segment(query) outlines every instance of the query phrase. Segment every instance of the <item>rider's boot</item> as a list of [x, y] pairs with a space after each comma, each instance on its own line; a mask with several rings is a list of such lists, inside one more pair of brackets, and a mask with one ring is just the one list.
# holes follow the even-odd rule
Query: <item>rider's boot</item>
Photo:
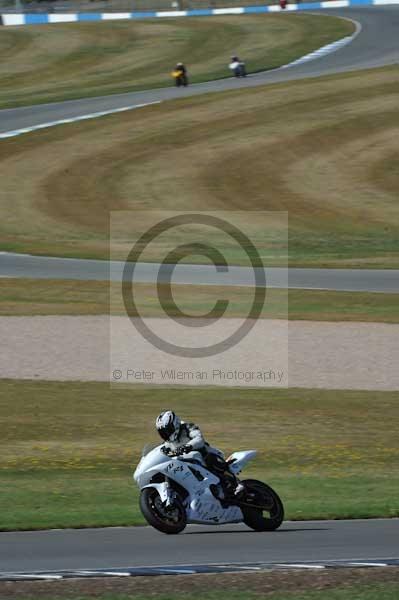
[[240, 482], [239, 481], [234, 491], [234, 496], [238, 499], [240, 499], [242, 497], [245, 490], [245, 489], [244, 485]]
[[240, 499], [244, 491], [244, 486], [237, 478], [234, 474], [229, 471], [225, 471], [224, 476], [224, 486], [226, 491], [226, 495], [231, 498]]

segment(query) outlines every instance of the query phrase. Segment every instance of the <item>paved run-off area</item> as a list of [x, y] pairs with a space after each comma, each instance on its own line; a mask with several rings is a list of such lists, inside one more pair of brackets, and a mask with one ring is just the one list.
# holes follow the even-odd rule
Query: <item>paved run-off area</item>
[[[0, 317], [1, 349], [0, 378], [57, 380], [112, 381], [112, 371], [116, 369], [122, 371], [116, 375], [124, 383], [151, 383], [197, 385], [262, 385], [338, 389], [399, 390], [399, 374], [397, 368], [399, 361], [399, 325], [379, 323], [332, 323], [273, 320], [260, 320], [246, 338], [229, 351], [216, 356], [194, 360], [177, 358], [156, 349], [139, 334], [126, 317], [84, 316]], [[242, 379], [238, 376], [213, 378], [212, 374], [215, 369], [224, 372], [235, 370], [245, 372], [275, 372], [261, 381]], [[176, 324], [173, 320], [147, 319], [147, 323], [162, 337], [175, 334]], [[209, 372], [211, 379], [178, 378], [174, 373], [165, 380], [162, 374], [167, 369]], [[223, 336], [237, 325], [235, 319], [222, 319], [212, 326], [212, 334]], [[190, 328], [190, 339], [185, 331], [179, 340], [192, 346], [192, 339], [198, 339], [200, 327]], [[127, 375], [128, 370], [154, 372], [149, 378], [139, 379]]]

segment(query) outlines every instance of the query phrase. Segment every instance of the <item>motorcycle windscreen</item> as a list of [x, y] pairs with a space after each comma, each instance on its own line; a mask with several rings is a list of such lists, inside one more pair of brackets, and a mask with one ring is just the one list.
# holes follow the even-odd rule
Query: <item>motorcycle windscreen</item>
[[153, 444], [149, 443], [145, 445], [142, 450], [141, 456], [144, 457], [148, 454], [158, 446], [158, 444]]

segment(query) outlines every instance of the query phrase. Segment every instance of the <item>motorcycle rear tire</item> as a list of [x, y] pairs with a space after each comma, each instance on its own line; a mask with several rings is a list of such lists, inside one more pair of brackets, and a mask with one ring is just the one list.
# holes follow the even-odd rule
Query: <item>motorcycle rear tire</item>
[[274, 505], [269, 517], [264, 517], [261, 509], [249, 507], [242, 507], [242, 511], [244, 518], [244, 523], [253, 530], [261, 532], [268, 531], [274, 531], [281, 525], [284, 519], [284, 509], [283, 504], [277, 493], [268, 485], [260, 481], [250, 479], [246, 480], [242, 480], [242, 484], [247, 488], [254, 487], [263, 492], [273, 499], [273, 503]]
[[186, 512], [180, 499], [177, 496], [174, 501], [174, 508], [178, 511], [179, 515], [178, 521], [176, 523], [172, 523], [162, 518], [154, 504], [156, 496], [160, 496], [155, 488], [146, 488], [141, 491], [140, 498], [140, 507], [143, 515], [148, 523], [160, 532], [171, 535], [179, 533], [185, 529], [187, 522]]
[[181, 76], [177, 78], [176, 79], [176, 86], [179, 87], [184, 86], [182, 87], [187, 87], [188, 83], [188, 78], [185, 76]]

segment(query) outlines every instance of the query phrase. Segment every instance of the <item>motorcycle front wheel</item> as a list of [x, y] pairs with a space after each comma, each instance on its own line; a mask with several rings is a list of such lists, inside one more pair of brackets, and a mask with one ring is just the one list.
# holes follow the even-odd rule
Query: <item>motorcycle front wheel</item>
[[165, 534], [177, 534], [183, 531], [186, 526], [187, 522], [186, 512], [180, 499], [177, 496], [174, 501], [173, 506], [169, 507], [164, 506], [158, 493], [155, 488], [146, 488], [141, 491], [140, 498], [140, 506], [142, 513], [146, 520], [151, 526]]
[[[284, 519], [284, 509], [283, 504], [277, 493], [271, 487], [264, 483], [256, 480], [244, 480], [242, 483], [248, 496], [248, 505], [241, 507], [244, 518], [244, 523], [249, 527], [256, 531], [274, 531], [281, 525]], [[258, 506], [250, 507], [249, 505], [252, 502]]]

